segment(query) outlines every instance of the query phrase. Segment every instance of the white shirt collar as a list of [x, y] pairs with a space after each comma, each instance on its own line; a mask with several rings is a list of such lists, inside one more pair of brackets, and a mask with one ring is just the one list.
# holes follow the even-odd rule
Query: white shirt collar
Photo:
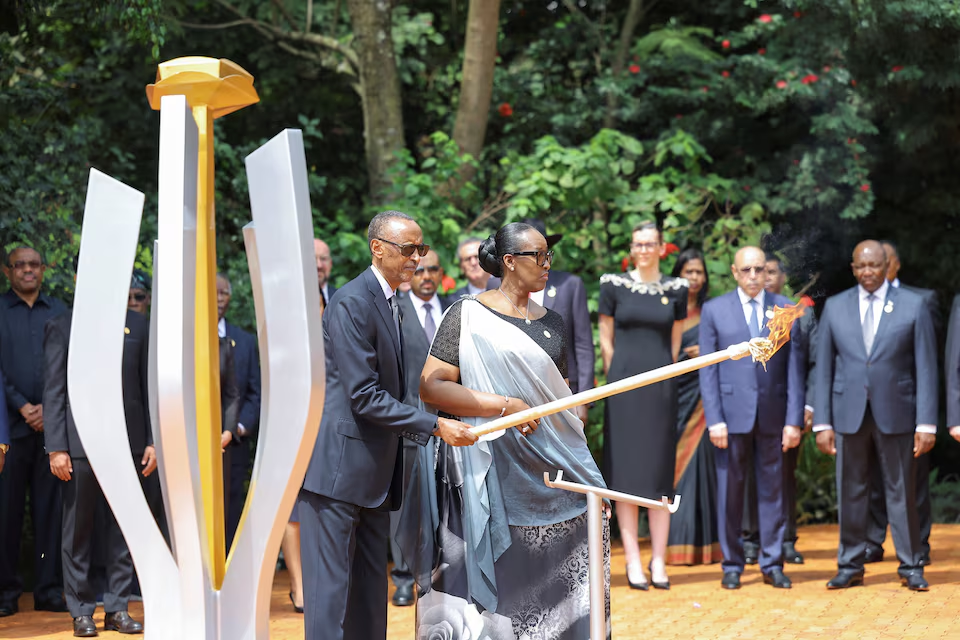
[[391, 288], [389, 284], [375, 265], [371, 265], [371, 268], [381, 287], [386, 300], [390, 300], [395, 295], [395, 291]]
[[426, 301], [410, 292], [408, 296], [418, 312], [428, 303], [431, 304], [431, 311], [440, 311], [440, 302], [437, 294], [435, 293], [432, 298]]
[[[884, 301], [886, 299], [889, 288], [889, 282], [885, 280], [881, 285], [874, 293], [880, 301]], [[865, 301], [870, 294], [865, 288], [858, 284], [858, 299]]]
[[[742, 288], [738, 286], [737, 291], [740, 301], [742, 305], [747, 305], [751, 299]], [[759, 304], [761, 308], [764, 308], [764, 299], [765, 291], [761, 289], [760, 293], [754, 298]]]
[[898, 277], [893, 280], [890, 284], [893, 288], [899, 288], [901, 287], [901, 283]]
[[470, 295], [478, 295], [484, 292], [486, 289], [477, 288], [468, 282], [467, 287], [467, 293]]
[[226, 337], [226, 324], [224, 318], [220, 318], [218, 322], [218, 335], [220, 339]]

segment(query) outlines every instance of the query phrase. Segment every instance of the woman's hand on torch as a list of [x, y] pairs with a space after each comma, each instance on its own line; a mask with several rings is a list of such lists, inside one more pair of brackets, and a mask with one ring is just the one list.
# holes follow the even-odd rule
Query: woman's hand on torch
[[783, 427], [782, 440], [782, 451], [785, 452], [789, 449], [797, 447], [799, 445], [802, 433], [801, 428], [794, 426], [787, 425]]
[[[519, 398], [508, 398], [504, 408], [503, 417], [530, 409], [529, 405]], [[525, 437], [531, 435], [539, 427], [540, 419], [536, 419], [515, 426]]]

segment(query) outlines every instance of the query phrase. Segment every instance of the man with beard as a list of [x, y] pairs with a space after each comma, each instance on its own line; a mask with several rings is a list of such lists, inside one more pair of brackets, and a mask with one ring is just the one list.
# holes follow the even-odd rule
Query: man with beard
[[329, 302], [332, 295], [336, 292], [337, 288], [333, 286], [329, 283], [329, 278], [332, 267], [332, 259], [330, 249], [326, 242], [318, 238], [314, 238], [314, 245], [318, 282], [320, 289], [325, 301]]

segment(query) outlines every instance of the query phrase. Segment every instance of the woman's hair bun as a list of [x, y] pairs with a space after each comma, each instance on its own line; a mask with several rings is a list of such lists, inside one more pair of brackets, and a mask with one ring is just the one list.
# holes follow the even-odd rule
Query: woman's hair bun
[[495, 235], [491, 234], [487, 239], [481, 242], [478, 252], [478, 258], [480, 265], [485, 271], [498, 278], [502, 277], [503, 268], [503, 264], [498, 253]]

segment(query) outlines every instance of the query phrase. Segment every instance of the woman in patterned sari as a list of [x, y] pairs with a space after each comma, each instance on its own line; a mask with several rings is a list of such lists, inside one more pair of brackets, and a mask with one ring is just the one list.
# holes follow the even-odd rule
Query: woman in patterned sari
[[[665, 562], [675, 565], [709, 564], [721, 561], [722, 555], [719, 544], [716, 508], [716, 485], [714, 463], [714, 448], [707, 435], [697, 371], [683, 376], [678, 381], [678, 437], [675, 474], [676, 492], [683, 497], [680, 509], [672, 517]], [[679, 254], [672, 276], [685, 278], [689, 283], [687, 317], [684, 323], [679, 362], [699, 356], [699, 330], [700, 310], [707, 297], [709, 283], [703, 254], [699, 250], [690, 248]]]
[[[589, 451], [581, 422], [572, 409], [483, 438], [475, 445], [456, 450], [441, 443], [423, 448], [405, 495], [400, 536], [403, 553], [424, 592], [417, 602], [417, 638], [513, 640], [517, 639], [584, 640], [589, 638], [589, 605], [586, 496], [544, 486], [544, 472], [554, 476], [559, 468], [572, 481], [603, 488], [603, 479]], [[560, 316], [530, 300], [528, 293], [544, 289], [553, 255], [541, 234], [528, 224], [512, 223], [481, 244], [479, 259], [484, 269], [503, 280], [499, 289], [463, 298], [448, 309], [438, 330], [421, 377], [421, 399], [427, 406], [475, 425], [571, 394], [566, 381], [565, 330]], [[609, 586], [609, 534], [606, 525], [604, 562]], [[609, 636], [609, 590], [605, 617]]]

